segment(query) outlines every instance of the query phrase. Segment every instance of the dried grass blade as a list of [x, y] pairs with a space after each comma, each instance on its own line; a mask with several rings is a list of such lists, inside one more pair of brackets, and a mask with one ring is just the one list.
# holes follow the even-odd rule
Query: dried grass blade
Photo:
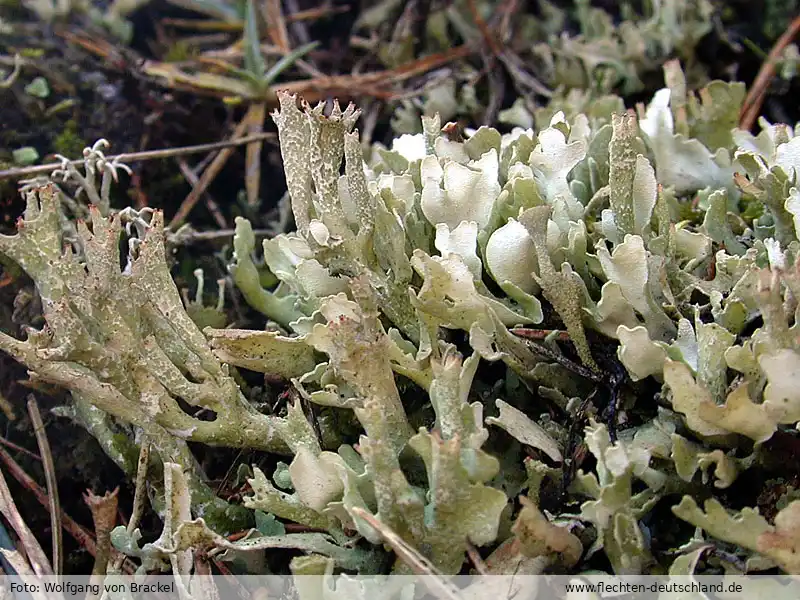
[[[168, 226], [173, 232], [177, 227], [185, 221], [188, 215], [199, 199], [201, 195], [223, 167], [233, 152], [234, 147], [228, 147], [221, 150], [202, 174], [197, 184], [182, 202], [178, 210]], [[242, 136], [248, 124], [246, 119], [242, 119], [236, 127], [232, 136], [234, 140]]]
[[[20, 484], [33, 493], [38, 502], [44, 506], [48, 503], [46, 492], [22, 469], [4, 449], [0, 448], [0, 458], [10, 473]], [[96, 544], [91, 534], [62, 511], [61, 517], [64, 528], [94, 557], [96, 554]], [[5, 482], [2, 478], [2, 470], [0, 470], [0, 502], [3, 502], [3, 487], [7, 489]], [[42, 550], [42, 555], [47, 561], [46, 557]]]
[[[261, 162], [262, 142], [256, 142], [247, 145], [246, 150], [245, 182], [247, 199], [247, 203], [250, 208], [254, 208], [258, 205], [261, 174], [260, 166]], [[247, 131], [248, 135], [253, 135], [262, 133], [266, 114], [266, 103], [262, 102], [251, 105], [244, 118], [247, 123]]]
[[52, 566], [58, 578], [63, 570], [63, 562], [62, 527], [60, 505], [54, 464], [44, 424], [34, 395], [29, 393], [27, 405], [28, 410], [33, 426], [45, 473], [51, 522], [52, 544]]
[[388, 526], [367, 511], [359, 507], [350, 508], [354, 515], [362, 519], [380, 533], [386, 543], [394, 550], [398, 557], [418, 575], [422, 576], [423, 581], [431, 593], [442, 600], [459, 600], [459, 591], [447, 581], [442, 573], [425, 557], [418, 551], [406, 542]]
[[[38, 541], [21, 516], [12, 497], [3, 473], [0, 468], [0, 511], [7, 520], [17, 534], [25, 550], [34, 573], [38, 576], [53, 576], [53, 571], [47, 557]], [[13, 564], [10, 551], [4, 551], [5, 557]]]
[[281, 0], [265, 0], [262, 6], [262, 13], [267, 25], [267, 32], [273, 44], [277, 46], [284, 52], [289, 52], [291, 48], [285, 20], [282, 9]]

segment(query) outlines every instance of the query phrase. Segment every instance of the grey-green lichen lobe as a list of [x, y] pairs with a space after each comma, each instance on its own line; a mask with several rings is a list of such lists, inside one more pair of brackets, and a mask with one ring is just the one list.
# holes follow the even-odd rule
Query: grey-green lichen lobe
[[[329, 557], [339, 565], [371, 565], [385, 542], [403, 557], [392, 569], [407, 573], [411, 555], [448, 574], [462, 570], [469, 543], [485, 547], [492, 573], [569, 569], [577, 573], [605, 563], [618, 575], [679, 571], [693, 560], [690, 544], [664, 552], [646, 532], [674, 534], [654, 518], [665, 502], [678, 517], [724, 543], [733, 543], [746, 561], [798, 573], [798, 502], [783, 502], [772, 523], [749, 507], [730, 515], [718, 494], [760, 468], [800, 423], [800, 303], [800, 196], [796, 190], [800, 129], [764, 123], [758, 136], [732, 128], [742, 98], [740, 86], [715, 81], [694, 95], [674, 62], [666, 67], [668, 85], [636, 116], [609, 97], [591, 106], [556, 97], [542, 126], [505, 133], [483, 127], [457, 142], [442, 134], [435, 119], [425, 119], [423, 133], [398, 137], [390, 147], [362, 148], [355, 131], [356, 109], [298, 107], [296, 97], [281, 93], [275, 115], [297, 230], [264, 241], [264, 262], [280, 283], [275, 291], [261, 288], [254, 236], [247, 220], [237, 221], [231, 276], [250, 304], [274, 322], [264, 331], [209, 328], [202, 333], [186, 312], [166, 267], [161, 213], [141, 215], [126, 269], [118, 268], [123, 216], [91, 213], [91, 225], [77, 226], [83, 254], [66, 250], [53, 187], [32, 192], [19, 235], [0, 239], [0, 251], [22, 266], [40, 286], [47, 328], [23, 341], [0, 335], [0, 348], [20, 359], [38, 377], [67, 387], [81, 400], [148, 434], [166, 454], [186, 458], [186, 440], [284, 453], [292, 458], [273, 475], [254, 469], [245, 506], [328, 533], [305, 537], [261, 535], [231, 546], [196, 518], [188, 521], [182, 498], [166, 499], [185, 522], [169, 530], [178, 545], [163, 543], [149, 555], [129, 538], [120, 542], [141, 559], [181, 564], [192, 543], [257, 553], [280, 544]], [[233, 366], [287, 379], [293, 391], [284, 418], [263, 415], [247, 402], [228, 371]], [[313, 420], [321, 413], [357, 431], [328, 443]], [[503, 365], [501, 381], [483, 381], [482, 361]], [[542, 340], [536, 353], [514, 333], [520, 325]], [[214, 421], [200, 420], [180, 406], [214, 411]], [[573, 468], [584, 444], [593, 459]], [[753, 202], [765, 207], [755, 218], [745, 208]], [[351, 531], [369, 542], [352, 548]], [[327, 558], [299, 568], [320, 569]]]

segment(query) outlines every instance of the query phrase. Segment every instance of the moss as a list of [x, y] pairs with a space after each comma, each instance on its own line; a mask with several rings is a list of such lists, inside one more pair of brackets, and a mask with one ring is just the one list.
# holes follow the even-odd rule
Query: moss
[[183, 40], [178, 40], [168, 48], [165, 54], [164, 59], [165, 62], [181, 62], [189, 60], [193, 58], [195, 54], [190, 44]]
[[741, 200], [741, 216], [747, 223], [751, 223], [761, 217], [764, 213], [765, 208], [763, 203], [752, 196], [745, 194]]
[[52, 145], [54, 152], [69, 157], [76, 156], [80, 156], [83, 149], [88, 144], [79, 135], [76, 121], [72, 119], [66, 122], [61, 132], [54, 139]]

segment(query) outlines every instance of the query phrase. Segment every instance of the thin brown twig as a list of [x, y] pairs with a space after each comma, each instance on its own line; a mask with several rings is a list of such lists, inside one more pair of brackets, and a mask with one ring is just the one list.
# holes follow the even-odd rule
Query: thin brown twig
[[498, 36], [502, 44], [510, 38], [512, 18], [518, 8], [519, 0], [505, 0], [495, 12], [494, 17], [499, 16]]
[[775, 68], [784, 50], [800, 32], [800, 15], [798, 15], [776, 42], [765, 61], [762, 65], [745, 99], [740, 115], [739, 127], [744, 130], [750, 130], [756, 122], [763, 103], [767, 95], [769, 85], [775, 73]]
[[[188, 29], [202, 31], [212, 31], [241, 32], [242, 22], [238, 21], [203, 20], [166, 17], [160, 20], [161, 24]], [[346, 13], [352, 9], [348, 6], [336, 6], [328, 4], [322, 6], [290, 13], [284, 17], [288, 25], [307, 21], [316, 20], [330, 16]], [[290, 0], [287, 4], [293, 4]]]
[[550, 335], [556, 332], [556, 339], [560, 341], [570, 341], [569, 333], [565, 331], [542, 329], [535, 329], [518, 327], [510, 330], [513, 333], [523, 338], [538, 340], [545, 340]]
[[523, 62], [518, 55], [508, 49], [500, 53], [499, 58], [506, 68], [511, 76], [514, 83], [518, 90], [527, 95], [532, 92], [549, 98], [553, 96], [553, 91], [548, 88], [524, 68]]
[[147, 60], [139, 68], [140, 73], [168, 89], [186, 91], [194, 94], [223, 98], [238, 98], [244, 101], [263, 101], [271, 108], [278, 105], [277, 92], [281, 90], [302, 95], [310, 104], [334, 96], [340, 96], [342, 100], [363, 96], [371, 96], [388, 100], [393, 99], [395, 92], [390, 86], [470, 55], [474, 50], [474, 42], [406, 63], [394, 69], [354, 75], [325, 76], [280, 83], [261, 91], [255, 91], [251, 85], [236, 77], [205, 72], [193, 73], [183, 70], [179, 64]]
[[[204, 170], [197, 183], [192, 190], [182, 202], [172, 220], [170, 221], [169, 228], [173, 230], [185, 220], [199, 199], [201, 195], [214, 179], [230, 157], [233, 152], [234, 146], [230, 144], [220, 151], [208, 167]], [[245, 117], [237, 125], [230, 140], [235, 140], [242, 137], [248, 125], [248, 121]]]
[[237, 532], [235, 532], [225, 537], [228, 541], [233, 542], [240, 540], [247, 536], [251, 530], [244, 530]]
[[[395, 19], [395, 23], [391, 34], [386, 42], [386, 51], [388, 55], [395, 56], [403, 52], [403, 48], [408, 39], [417, 39], [418, 35], [415, 29], [418, 26], [420, 17], [418, 4], [420, 4], [419, 0], [409, 0], [405, 5], [399, 17]], [[357, 63], [351, 74], [357, 73], [358, 66]]]
[[120, 68], [125, 68], [129, 60], [125, 53], [121, 52], [120, 48], [100, 38], [94, 37], [87, 33], [82, 31], [75, 32], [57, 27], [55, 34], [69, 42], [79, 46], [83, 49], [92, 54], [103, 59], [108, 64]]
[[[276, 138], [275, 133], [261, 133], [261, 134], [200, 145], [154, 150], [108, 156], [106, 161], [111, 162], [115, 160], [128, 163], [139, 162], [228, 149], [239, 146]], [[0, 171], [0, 180], [14, 178], [28, 177], [48, 173], [64, 167], [62, 162], [19, 168], [14, 168]], [[86, 161], [78, 159], [68, 163], [74, 166], [80, 166]]]
[[326, 530], [305, 525], [297, 523], [285, 523], [284, 526], [286, 533], [326, 533]]
[[468, 0], [467, 4], [473, 20], [483, 38], [484, 42], [491, 52], [494, 58], [499, 58], [501, 51], [497, 41], [484, 20], [480, 14], [475, 0]]
[[5, 438], [0, 436], [0, 444], [18, 452], [25, 454], [31, 458], [40, 462], [43, 460], [38, 454], [29, 450], [10, 441]]
[[[48, 500], [46, 491], [33, 480], [11, 456], [8, 452], [0, 447], [0, 459], [5, 465], [11, 475], [24, 487], [31, 492], [39, 503], [43, 506], [48, 506]], [[94, 539], [90, 533], [62, 510], [61, 513], [61, 521], [64, 528], [74, 539], [94, 557], [96, 554], [96, 544]]]
[[365, 521], [380, 534], [386, 544], [390, 546], [398, 557], [402, 561], [417, 575], [423, 576], [423, 582], [431, 593], [441, 600], [456, 600], [459, 596], [457, 588], [423, 555], [419, 551], [404, 540], [392, 529], [369, 512], [360, 507], [353, 507], [353, 515]]
[[34, 395], [28, 394], [27, 407], [32, 423], [43, 465], [48, 495], [48, 503], [50, 512], [52, 544], [52, 567], [57, 578], [63, 573], [63, 554], [61, 514], [58, 490], [54, 464], [43, 420]]
[[[500, 109], [501, 109], [505, 93], [504, 79], [500, 70], [491, 68], [491, 63], [487, 62], [488, 70], [486, 74], [489, 91], [489, 98], [482, 117], [482, 123], [486, 126], [491, 126], [495, 121]], [[493, 57], [491, 62], [495, 62]]]
[[298, 43], [303, 44], [310, 43], [311, 39], [308, 25], [304, 19], [298, 18], [301, 13], [300, 7], [297, 0], [286, 0], [287, 16], [287, 21], [295, 38]]
[[475, 546], [468, 540], [466, 543], [466, 548], [467, 554], [475, 569], [480, 575], [490, 575], [491, 573], [488, 567]]
[[[219, 227], [227, 230], [228, 224], [217, 203], [207, 190], [203, 194], [206, 206]], [[178, 166], [182, 174], [189, 184], [194, 187], [198, 184], [199, 178], [195, 172], [182, 157], [177, 159]]]
[[[47, 557], [38, 541], [20, 513], [8, 487], [3, 471], [0, 468], [0, 512], [15, 531], [19, 539], [19, 545], [24, 552], [30, 566], [37, 575], [53, 575], [52, 567], [49, 563]], [[7, 560], [12, 558], [6, 555]]]
[[[259, 197], [261, 174], [261, 158], [262, 144], [257, 142], [246, 146], [245, 171], [245, 183], [247, 204], [250, 209], [254, 209], [259, 201]], [[265, 102], [251, 104], [245, 116], [247, 123], [247, 134], [253, 134], [262, 133], [267, 111], [267, 107]]]
[[159, 20], [162, 25], [197, 31], [241, 32], [242, 28], [242, 21], [236, 21], [204, 20], [193, 19], [172, 18], [169, 17]]
[[288, 33], [285, 20], [282, 9], [281, 0], [264, 0], [262, 7], [262, 13], [267, 25], [267, 33], [274, 44], [280, 48], [283, 52], [288, 52], [291, 50]]
[[[339, 14], [350, 12], [351, 6], [337, 6], [333, 5], [328, 1], [319, 7], [298, 11], [287, 15], [286, 19], [288, 23], [293, 23], [318, 19]], [[291, 5], [293, 2], [289, 2]]]
[[352, 75], [344, 75], [330, 76], [308, 80], [288, 82], [273, 86], [273, 90], [284, 90], [291, 93], [303, 95], [309, 104], [334, 94], [350, 99], [357, 95], [369, 95], [386, 99], [393, 99], [397, 94], [387, 87], [446, 65], [455, 60], [468, 56], [474, 50], [468, 45], [461, 45], [443, 52], [430, 55], [389, 70]]
[[[198, 62], [202, 63], [220, 59], [227, 61], [242, 58], [244, 51], [241, 44], [235, 44], [223, 49], [213, 49], [205, 51], [197, 59]], [[293, 64], [313, 78], [320, 77], [325, 77], [324, 73], [305, 60], [298, 58]], [[263, 53], [268, 56], [273, 56], [282, 57], [289, 53], [280, 50], [278, 47], [270, 44], [261, 44], [260, 48]]]
[[[232, 237], [235, 233], [234, 229], [228, 228], [223, 230], [203, 231], [189, 231], [181, 234], [174, 239], [174, 243], [212, 242], [218, 240]], [[253, 232], [256, 237], [267, 237], [274, 234], [274, 231], [267, 229], [254, 229]]]

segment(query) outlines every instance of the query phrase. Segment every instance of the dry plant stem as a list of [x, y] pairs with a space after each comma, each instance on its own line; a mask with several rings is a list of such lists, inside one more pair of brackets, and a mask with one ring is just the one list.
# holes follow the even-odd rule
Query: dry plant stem
[[504, 79], [500, 71], [492, 68], [496, 58], [493, 55], [486, 63], [487, 73], [486, 73], [490, 96], [482, 118], [482, 123], [486, 126], [490, 126], [496, 119], [498, 113], [502, 105], [504, 96]]
[[[165, 18], [160, 20], [161, 25], [177, 27], [190, 30], [203, 31], [241, 32], [242, 23], [235, 21], [203, 20], [175, 18]], [[295, 25], [302, 24], [306, 21], [316, 20], [338, 14], [349, 12], [350, 8], [346, 6], [336, 6], [330, 5], [294, 11], [298, 6], [295, 0], [287, 0], [287, 7], [293, 12], [285, 17], [287, 24]], [[298, 36], [299, 41], [304, 44], [310, 41], [310, 37], [303, 38]]]
[[263, 17], [267, 24], [267, 32], [272, 42], [284, 52], [289, 52], [291, 49], [285, 20], [281, 4], [281, 0], [264, 0], [261, 6]]
[[441, 574], [435, 566], [415, 549], [407, 543], [391, 528], [364, 509], [356, 506], [353, 510], [354, 516], [365, 520], [368, 524], [379, 532], [384, 542], [392, 548], [400, 559], [418, 575], [423, 576], [440, 576]]
[[131, 61], [130, 55], [123, 54], [118, 47], [104, 40], [94, 37], [90, 37], [84, 31], [83, 35], [78, 35], [68, 30], [61, 28], [57, 28], [55, 34], [64, 39], [105, 60], [108, 65], [119, 70], [128, 66]]
[[[175, 215], [169, 224], [169, 228], [173, 230], [185, 220], [199, 199], [200, 195], [204, 192], [225, 164], [232, 154], [234, 149], [232, 145], [223, 148], [201, 175], [199, 180], [187, 197], [183, 201]], [[248, 125], [248, 121], [245, 117], [237, 125], [230, 140], [235, 140], [243, 135]]]
[[0, 511], [17, 534], [26, 556], [35, 574], [39, 576], [52, 576], [53, 572], [46, 556], [38, 541], [21, 516], [15, 504], [2, 471], [0, 469]]
[[510, 38], [511, 26], [512, 18], [519, 6], [519, 0], [504, 0], [501, 4], [500, 8], [495, 11], [495, 16], [499, 16], [499, 37], [502, 43]]
[[742, 107], [739, 127], [744, 130], [750, 130], [756, 122], [767, 92], [770, 83], [775, 73], [775, 67], [785, 49], [800, 32], [800, 14], [791, 23], [787, 29], [780, 37], [771, 50], [766, 60], [762, 65], [756, 78], [752, 84]]
[[[248, 144], [246, 148], [246, 160], [245, 183], [248, 207], [255, 208], [259, 200], [259, 193], [261, 174], [261, 159], [262, 143], [256, 143]], [[249, 135], [257, 134], [262, 132], [266, 115], [266, 102], [254, 103], [248, 110], [244, 120], [247, 121], [247, 131]]]
[[43, 421], [34, 395], [29, 393], [27, 405], [28, 410], [33, 426], [45, 473], [51, 522], [52, 546], [52, 566], [58, 579], [63, 572], [62, 533], [61, 512], [54, 465], [52, 456]]
[[241, 33], [242, 27], [242, 22], [226, 21], [215, 20], [213, 19], [205, 20], [174, 18], [164, 18], [160, 20], [160, 25], [174, 27], [192, 31], [234, 32]]
[[[222, 214], [218, 204], [207, 191], [203, 194], [206, 206], [214, 219], [217, 225], [223, 229], [227, 229], [228, 225], [227, 221]], [[182, 157], [177, 160], [180, 171], [188, 183], [193, 187], [198, 186], [199, 178]]]
[[[359, 83], [374, 83], [379, 84], [398, 83], [410, 78], [438, 68], [453, 61], [467, 56], [473, 52], [473, 47], [466, 45], [461, 45], [441, 53], [433, 54], [405, 64], [391, 70], [374, 73], [369, 73], [353, 76], [337, 76], [325, 78], [331, 82], [341, 81], [345, 86], [350, 79], [352, 84], [358, 86]], [[281, 86], [291, 92], [291, 86]]]
[[301, 23], [305, 21], [314, 20], [348, 12], [352, 9], [348, 6], [335, 6], [328, 0], [325, 1], [322, 6], [308, 9], [300, 11], [301, 10], [294, 11], [298, 6], [296, 0], [287, 0], [287, 4], [293, 12], [286, 17], [287, 23]]
[[568, 332], [564, 331], [541, 329], [535, 329], [519, 327], [509, 330], [520, 337], [537, 340], [545, 340], [550, 335], [557, 331], [556, 339], [560, 341], [571, 341]]
[[5, 446], [12, 450], [25, 454], [31, 458], [40, 462], [42, 461], [42, 458], [37, 454], [29, 450], [10, 441], [3, 437], [0, 437], [0, 444]]
[[[245, 100], [266, 101], [268, 108], [278, 107], [277, 92], [282, 91], [300, 95], [311, 104], [338, 95], [340, 101], [362, 96], [370, 96], [390, 100], [396, 95], [391, 86], [445, 65], [453, 61], [470, 55], [475, 51], [474, 44], [457, 46], [446, 51], [409, 62], [395, 69], [354, 75], [325, 76], [306, 80], [285, 82], [272, 86], [262, 94], [255, 96], [238, 80], [216, 78], [208, 73], [192, 74], [183, 71], [174, 63], [147, 61], [142, 68], [143, 72], [157, 80], [164, 88], [186, 91], [194, 94], [224, 98], [238, 96]], [[233, 81], [237, 87], [234, 91], [231, 87]]]
[[[286, 0], [286, 8], [289, 12], [289, 14], [286, 18], [291, 25], [292, 31], [296, 40], [302, 44], [308, 44], [311, 40], [311, 34], [308, 33], [308, 26], [300, 16], [302, 12], [296, 0]], [[351, 7], [342, 7], [348, 9]]]
[[354, 507], [352, 511], [354, 515], [364, 520], [380, 533], [386, 543], [394, 550], [397, 555], [414, 573], [423, 577], [423, 581], [433, 595], [443, 600], [456, 600], [459, 596], [457, 590], [449, 584], [438, 569], [426, 558], [406, 542], [394, 531], [367, 511], [359, 507]]
[[528, 95], [531, 91], [548, 98], [553, 96], [553, 91], [548, 88], [532, 75], [524, 69], [523, 61], [513, 52], [506, 50], [497, 55], [508, 71], [521, 94]]
[[226, 563], [215, 557], [211, 559], [214, 565], [227, 583], [235, 589], [239, 598], [248, 598], [252, 596], [251, 592], [241, 583], [241, 580], [234, 576], [232, 572]]
[[491, 574], [485, 562], [479, 553], [476, 547], [471, 542], [467, 541], [466, 546], [467, 554], [475, 569], [480, 575], [489, 575]]
[[[224, 229], [220, 230], [199, 232], [190, 232], [181, 236], [177, 243], [211, 242], [232, 237], [236, 233], [234, 229]], [[266, 237], [274, 234], [274, 231], [267, 229], [254, 229], [253, 234], [257, 237]]]
[[[48, 504], [47, 494], [14, 460], [4, 449], [0, 448], [0, 458], [9, 472], [20, 484], [33, 493], [38, 502], [44, 506]], [[94, 557], [97, 550], [95, 541], [90, 533], [65, 513], [62, 510], [61, 517], [62, 525], [73, 537], [76, 540]], [[0, 471], [0, 477], [2, 477], [2, 471]]]
[[[161, 159], [179, 156], [216, 151], [276, 138], [275, 133], [261, 133], [256, 135], [212, 143], [199, 145], [115, 155], [105, 157], [109, 163], [115, 160], [127, 163]], [[49, 173], [63, 167], [63, 163], [49, 163], [47, 164], [21, 168], [16, 168], [0, 171], [0, 180], [11, 178], [15, 179]], [[84, 159], [69, 161], [72, 166], [80, 166], [84, 164]]]
[[475, 0], [468, 0], [468, 6], [473, 20], [483, 38], [484, 42], [491, 52], [494, 59], [500, 56], [500, 49], [495, 38], [484, 20], [481, 16], [476, 3]]

